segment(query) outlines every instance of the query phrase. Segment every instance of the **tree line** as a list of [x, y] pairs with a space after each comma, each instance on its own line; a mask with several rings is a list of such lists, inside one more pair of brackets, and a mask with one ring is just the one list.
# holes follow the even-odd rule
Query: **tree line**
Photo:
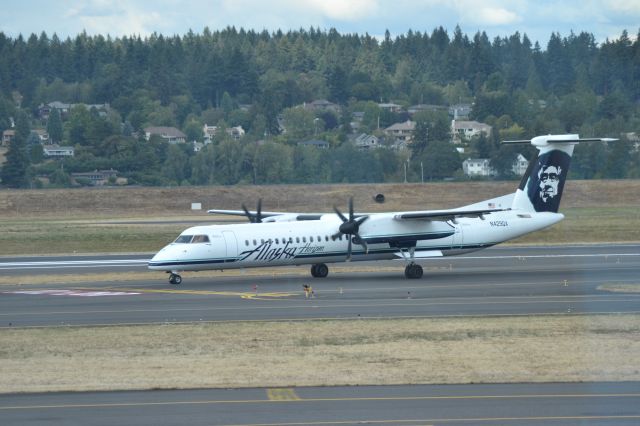
[[[4, 185], [25, 186], [38, 174], [51, 173], [64, 185], [70, 172], [115, 167], [136, 183], [159, 185], [167, 184], [402, 181], [406, 165], [409, 180], [428, 178], [460, 176], [459, 163], [467, 155], [491, 158], [501, 177], [507, 177], [514, 152], [498, 147], [499, 139], [530, 137], [538, 134], [575, 132], [585, 136], [615, 136], [640, 131], [638, 105], [640, 98], [640, 41], [624, 32], [616, 39], [599, 43], [587, 32], [565, 36], [553, 32], [544, 48], [521, 33], [491, 39], [482, 31], [468, 37], [458, 28], [451, 34], [441, 27], [429, 32], [411, 31], [393, 38], [387, 30], [383, 38], [313, 28], [294, 31], [258, 31], [230, 28], [167, 37], [162, 35], [120, 37], [79, 35], [61, 40], [56, 34], [9, 37], [0, 31], [0, 131], [15, 127], [17, 154], [9, 150], [1, 173]], [[406, 106], [417, 104], [446, 105], [473, 103], [472, 118], [492, 125], [492, 136], [469, 141], [461, 158], [448, 142], [450, 135], [441, 128], [450, 118], [437, 113], [417, 114], [416, 142], [410, 155], [394, 151], [357, 152], [348, 141], [354, 112], [362, 112], [360, 131], [381, 135], [380, 129], [409, 116], [380, 109], [378, 103], [391, 101]], [[617, 145], [579, 147], [572, 172], [577, 177], [639, 177], [640, 167], [633, 141], [625, 140]], [[140, 136], [145, 126], [174, 126], [183, 130], [190, 140], [201, 140], [204, 123], [222, 128], [241, 125], [248, 133], [240, 142], [229, 139], [224, 132], [197, 154], [188, 146], [169, 146], [157, 140], [146, 141]], [[44, 162], [27, 129], [45, 127], [59, 142], [76, 146], [76, 157], [59, 162]], [[38, 120], [38, 106], [55, 100], [69, 103], [110, 104], [108, 114], [76, 106], [61, 123]], [[317, 99], [327, 99], [341, 106], [341, 112], [311, 112], [295, 107]], [[324, 152], [296, 145], [306, 139], [328, 140], [332, 148]]]

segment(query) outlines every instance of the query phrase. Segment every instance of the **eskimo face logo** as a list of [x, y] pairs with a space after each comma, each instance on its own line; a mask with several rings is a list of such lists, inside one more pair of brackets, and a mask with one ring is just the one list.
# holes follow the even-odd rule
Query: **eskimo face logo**
[[538, 173], [540, 194], [539, 195], [541, 200], [545, 203], [549, 202], [550, 200], [558, 195], [558, 187], [562, 170], [559, 166], [550, 165], [541, 167]]
[[527, 190], [528, 197], [536, 212], [557, 212], [571, 158], [568, 154], [560, 150], [553, 150], [539, 156], [534, 166], [528, 181]]

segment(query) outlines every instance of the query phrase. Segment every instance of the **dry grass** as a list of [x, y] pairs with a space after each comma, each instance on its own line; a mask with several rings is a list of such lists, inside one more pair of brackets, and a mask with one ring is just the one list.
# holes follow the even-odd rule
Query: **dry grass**
[[[239, 209], [242, 202], [252, 207], [258, 198], [264, 199], [263, 209], [268, 210], [283, 210], [309, 212], [330, 211], [333, 204], [346, 207], [348, 197], [353, 196], [357, 210], [370, 212], [404, 210], [453, 208], [514, 192], [518, 184], [515, 180], [504, 182], [458, 182], [410, 184], [295, 185], [182, 187], [176, 188], [113, 188], [29, 190], [0, 190], [0, 218], [36, 218], [49, 217], [72, 218], [169, 216], [201, 215], [189, 211], [192, 202], [201, 202], [203, 208]], [[569, 180], [566, 185], [563, 200], [563, 207], [637, 207], [640, 203], [640, 180], [599, 180], [579, 181]], [[378, 193], [386, 194], [386, 204], [376, 204], [371, 197]]]
[[312, 321], [276, 323], [270, 322], [240, 322], [185, 325], [167, 325], [0, 330], [0, 388], [1, 392], [212, 387], [284, 387], [288, 386], [449, 383], [640, 380], [640, 366], [636, 360], [640, 350], [640, 315], [607, 315], [603, 316], [562, 316], [444, 319]]
[[609, 284], [604, 284], [597, 287], [598, 290], [607, 291], [617, 293], [640, 293], [640, 284], [633, 284], [611, 283]]

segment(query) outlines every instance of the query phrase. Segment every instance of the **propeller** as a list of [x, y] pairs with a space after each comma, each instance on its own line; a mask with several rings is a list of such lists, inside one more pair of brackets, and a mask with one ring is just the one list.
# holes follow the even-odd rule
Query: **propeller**
[[332, 240], [338, 239], [341, 235], [348, 235], [348, 246], [347, 261], [351, 261], [352, 249], [352, 241], [364, 247], [365, 253], [368, 253], [368, 247], [366, 243], [359, 234], [359, 228], [362, 223], [366, 221], [369, 217], [365, 215], [355, 219], [353, 205], [353, 196], [349, 200], [349, 218], [345, 217], [339, 209], [334, 205], [334, 210], [343, 222], [340, 226], [338, 232], [331, 236]]
[[244, 203], [242, 204], [242, 208], [251, 223], [262, 223], [262, 216], [261, 212], [262, 206], [262, 199], [258, 199], [256, 211], [256, 213], [253, 213], [248, 210]]

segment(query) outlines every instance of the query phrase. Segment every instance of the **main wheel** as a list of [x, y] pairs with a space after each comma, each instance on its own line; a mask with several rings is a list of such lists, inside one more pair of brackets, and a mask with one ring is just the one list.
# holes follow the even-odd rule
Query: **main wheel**
[[169, 279], [169, 283], [173, 285], [177, 285], [181, 284], [182, 280], [181, 276], [177, 274], [175, 274], [171, 273]]
[[311, 273], [313, 277], [318, 278], [325, 278], [328, 274], [328, 268], [326, 264], [313, 264], [311, 268]]
[[412, 263], [408, 265], [407, 265], [405, 269], [405, 277], [409, 279], [418, 279], [422, 277], [423, 275], [423, 269], [420, 265]]

